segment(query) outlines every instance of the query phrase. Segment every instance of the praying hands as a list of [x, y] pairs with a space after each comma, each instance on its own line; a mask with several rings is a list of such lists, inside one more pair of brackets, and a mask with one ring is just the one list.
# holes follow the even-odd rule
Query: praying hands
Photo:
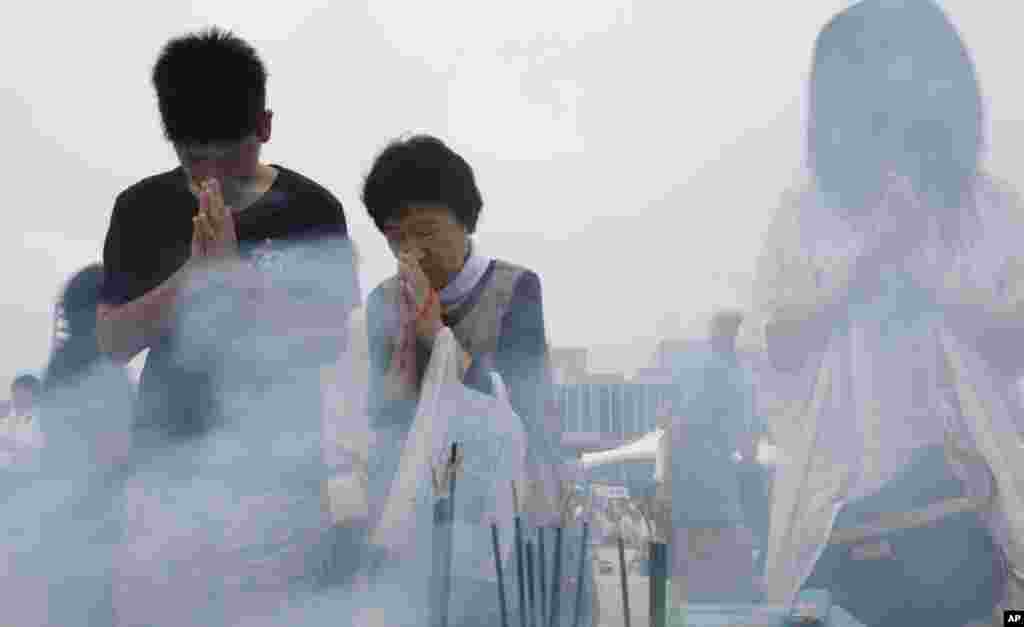
[[195, 259], [232, 261], [238, 258], [239, 250], [234, 220], [231, 208], [225, 204], [220, 182], [215, 179], [207, 179], [202, 181], [192, 183], [193, 189], [198, 192], [200, 204], [198, 212], [193, 221], [192, 257]]

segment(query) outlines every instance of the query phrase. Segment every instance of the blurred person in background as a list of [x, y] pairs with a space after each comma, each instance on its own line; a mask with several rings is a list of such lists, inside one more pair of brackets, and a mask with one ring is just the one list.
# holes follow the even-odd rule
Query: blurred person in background
[[671, 425], [670, 480], [669, 490], [672, 504], [671, 575], [674, 601], [744, 603], [753, 601], [758, 595], [754, 587], [754, 553], [757, 542], [751, 528], [750, 503], [744, 500], [743, 477], [749, 467], [756, 467], [757, 438], [761, 431], [757, 424], [752, 384], [736, 354], [736, 337], [743, 318], [740, 312], [723, 310], [713, 315], [709, 329], [711, 350], [681, 357], [672, 367], [684, 400]]
[[1015, 382], [1024, 368], [1022, 205], [1018, 193], [987, 175], [982, 166], [984, 111], [975, 67], [953, 23], [932, 0], [865, 0], [841, 12], [824, 27], [816, 41], [810, 85], [807, 175], [797, 191], [786, 198], [769, 230], [756, 281], [754, 314], [741, 333], [744, 344], [767, 356], [771, 368], [760, 374], [760, 385], [779, 403], [768, 417], [780, 457], [772, 489], [771, 530], [765, 580], [770, 603], [791, 603], [801, 588], [828, 588], [834, 602], [870, 626], [1001, 624], [1000, 610], [1024, 606], [1020, 571], [1024, 563], [1024, 473], [1020, 467], [1021, 411], [1015, 399]]
[[38, 412], [49, 426], [39, 475], [17, 501], [24, 510], [36, 508], [39, 543], [27, 552], [18, 569], [23, 576], [32, 574], [37, 582], [45, 582], [47, 624], [97, 627], [116, 624], [113, 603], [113, 575], [115, 550], [121, 539], [122, 510], [120, 506], [127, 461], [135, 388], [127, 369], [115, 364], [100, 352], [96, 334], [96, 315], [103, 277], [103, 267], [96, 263], [78, 272], [67, 282], [57, 305], [65, 333], [52, 353], [43, 380]]
[[130, 440], [131, 420], [135, 396], [135, 386], [126, 367], [115, 363], [100, 351], [97, 335], [97, 308], [99, 304], [104, 272], [101, 264], [92, 264], [77, 273], [66, 283], [57, 308], [63, 320], [65, 335], [54, 349], [44, 375], [41, 413], [53, 416], [55, 422], [53, 434], [59, 441], [52, 443], [66, 455], [69, 446], [84, 445], [83, 454], [100, 466], [114, 466], [126, 460]]
[[0, 420], [0, 463], [7, 465], [13, 463], [19, 458], [24, 459], [39, 451], [45, 445], [45, 437], [37, 416], [37, 403], [42, 384], [37, 376], [30, 374], [24, 374], [15, 378], [10, 387], [11, 397], [6, 416]]
[[66, 284], [56, 305], [62, 332], [51, 355], [36, 404], [36, 413], [47, 425], [47, 444], [33, 473], [21, 473], [5, 495], [3, 519], [9, 527], [5, 543], [10, 561], [5, 589], [13, 592], [4, 614], [13, 624], [114, 625], [112, 598], [112, 561], [119, 534], [121, 480], [127, 455], [134, 387], [125, 369], [114, 365], [99, 352], [96, 335], [96, 312], [103, 275], [102, 266], [92, 265], [75, 274]]
[[0, 535], [4, 540], [0, 545], [0, 582], [8, 602], [3, 609], [3, 619], [13, 624], [45, 624], [47, 599], [45, 592], [48, 573], [38, 571], [27, 559], [40, 542], [40, 512], [60, 501], [60, 497], [41, 487], [40, 469], [45, 441], [44, 435], [40, 428], [38, 405], [41, 388], [39, 379], [33, 375], [25, 374], [17, 377], [11, 385], [11, 401], [4, 416], [0, 420]]

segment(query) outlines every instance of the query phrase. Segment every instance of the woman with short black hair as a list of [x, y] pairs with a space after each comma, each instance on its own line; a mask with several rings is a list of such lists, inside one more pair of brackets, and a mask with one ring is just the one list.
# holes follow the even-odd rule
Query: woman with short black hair
[[[461, 352], [460, 375], [464, 384], [483, 393], [492, 393], [490, 372], [498, 372], [507, 388], [512, 406], [522, 419], [527, 441], [527, 467], [541, 476], [561, 478], [561, 466], [568, 458], [548, 411], [551, 382], [539, 276], [527, 268], [483, 255], [473, 241], [483, 202], [471, 168], [464, 158], [435, 137], [420, 135], [392, 142], [376, 159], [363, 187], [363, 201], [398, 262], [397, 274], [380, 284], [369, 296], [367, 310], [371, 363], [369, 410], [376, 427], [395, 434], [379, 441], [397, 443], [391, 450], [376, 451], [379, 480], [389, 483], [398, 464], [399, 445], [411, 428], [421, 384], [437, 334], [445, 327], [451, 329]], [[479, 600], [482, 612], [497, 612], [497, 591], [491, 590]], [[482, 617], [467, 618], [476, 625]]]
[[[506, 382], [514, 409], [543, 429], [544, 401], [551, 383], [539, 276], [529, 269], [482, 255], [471, 241], [483, 203], [472, 172], [465, 160], [435, 137], [417, 136], [390, 144], [376, 160], [364, 186], [363, 201], [398, 261], [398, 273], [375, 288], [368, 300], [367, 315], [373, 373], [370, 399], [371, 413], [379, 424], [399, 424], [411, 420], [420, 378], [429, 359], [433, 339], [443, 326], [451, 328], [462, 349], [464, 383], [489, 390], [489, 380], [482, 374], [493, 367]], [[405, 346], [414, 357], [415, 385], [404, 385], [396, 375], [405, 362], [396, 357], [400, 299], [408, 297], [419, 312], [415, 327], [415, 342]], [[546, 429], [546, 438], [533, 446], [551, 449], [542, 453], [552, 456], [552, 463], [563, 458], [555, 432]]]

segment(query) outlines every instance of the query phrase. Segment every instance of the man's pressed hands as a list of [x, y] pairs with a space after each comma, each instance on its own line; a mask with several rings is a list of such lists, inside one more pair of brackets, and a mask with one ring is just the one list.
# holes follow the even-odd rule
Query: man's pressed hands
[[198, 192], [200, 206], [197, 214], [193, 219], [192, 257], [197, 259], [201, 258], [211, 261], [230, 261], [239, 259], [239, 250], [234, 219], [231, 208], [226, 205], [219, 182], [215, 179], [206, 179], [192, 185]]

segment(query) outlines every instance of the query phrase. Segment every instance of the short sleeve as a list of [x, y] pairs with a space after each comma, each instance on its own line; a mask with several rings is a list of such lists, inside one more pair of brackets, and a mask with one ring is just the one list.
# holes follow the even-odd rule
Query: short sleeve
[[981, 298], [994, 298], [999, 305], [1009, 308], [1016, 308], [1024, 303], [1024, 253], [1019, 245], [1024, 235], [1024, 206], [1019, 195], [1010, 186], [987, 178], [979, 194], [979, 212], [982, 218], [982, 241], [975, 248], [969, 262], [970, 266], [965, 273], [971, 278], [960, 281], [961, 294], [959, 300], [963, 302], [974, 302]]
[[[752, 306], [742, 323], [737, 339], [737, 349], [756, 371], [757, 393], [752, 400], [752, 411], [758, 420], [753, 427], [770, 431], [776, 442], [789, 442], [793, 425], [789, 412], [795, 399], [805, 390], [813, 373], [805, 369], [790, 370], [777, 367], [777, 355], [768, 353], [767, 329], [789, 307], [811, 307], [831, 297], [829, 290], [843, 286], [844, 278], [841, 269], [849, 267], [849, 259], [835, 254], [833, 270], [827, 272], [807, 248], [803, 231], [806, 226], [801, 223], [801, 199], [794, 195], [784, 201], [765, 235], [764, 244], [757, 263], [752, 296]], [[798, 340], [794, 345], [803, 346]]]
[[100, 298], [101, 302], [111, 305], [123, 305], [131, 300], [134, 289], [132, 275], [127, 269], [130, 265], [126, 254], [124, 234], [126, 228], [124, 224], [125, 216], [125, 198], [123, 193], [116, 198], [105, 240], [103, 251], [103, 260], [104, 278]]
[[358, 258], [354, 244], [349, 236], [343, 207], [339, 200], [325, 190], [316, 198], [321, 210], [316, 212], [317, 220], [305, 237], [310, 253], [309, 260], [313, 263], [312, 274], [324, 280], [323, 288], [327, 288], [333, 300], [353, 308], [362, 305], [361, 287], [358, 274]]
[[784, 306], [812, 300], [816, 297], [816, 276], [810, 262], [803, 253], [799, 236], [800, 226], [798, 222], [798, 200], [790, 197], [782, 206], [770, 224], [764, 238], [762, 249], [758, 257], [751, 298], [752, 307], [749, 315], [745, 317], [738, 334], [737, 344], [740, 349], [748, 352], [763, 353], [767, 350], [765, 328]]
[[139, 298], [159, 286], [174, 274], [188, 258], [191, 229], [190, 220], [179, 221], [175, 216], [176, 200], [173, 196], [176, 190], [151, 182], [145, 185], [136, 186], [119, 194], [115, 202], [103, 248], [104, 281], [101, 290], [101, 302], [111, 305], [122, 305]]
[[747, 352], [764, 352], [766, 348], [765, 328], [787, 308], [815, 309], [835, 300], [848, 286], [851, 271], [860, 249], [859, 237], [837, 216], [816, 206], [809, 190], [789, 193], [766, 232], [762, 251], [758, 258], [752, 296], [752, 309], [740, 330], [737, 343], [740, 349]]

